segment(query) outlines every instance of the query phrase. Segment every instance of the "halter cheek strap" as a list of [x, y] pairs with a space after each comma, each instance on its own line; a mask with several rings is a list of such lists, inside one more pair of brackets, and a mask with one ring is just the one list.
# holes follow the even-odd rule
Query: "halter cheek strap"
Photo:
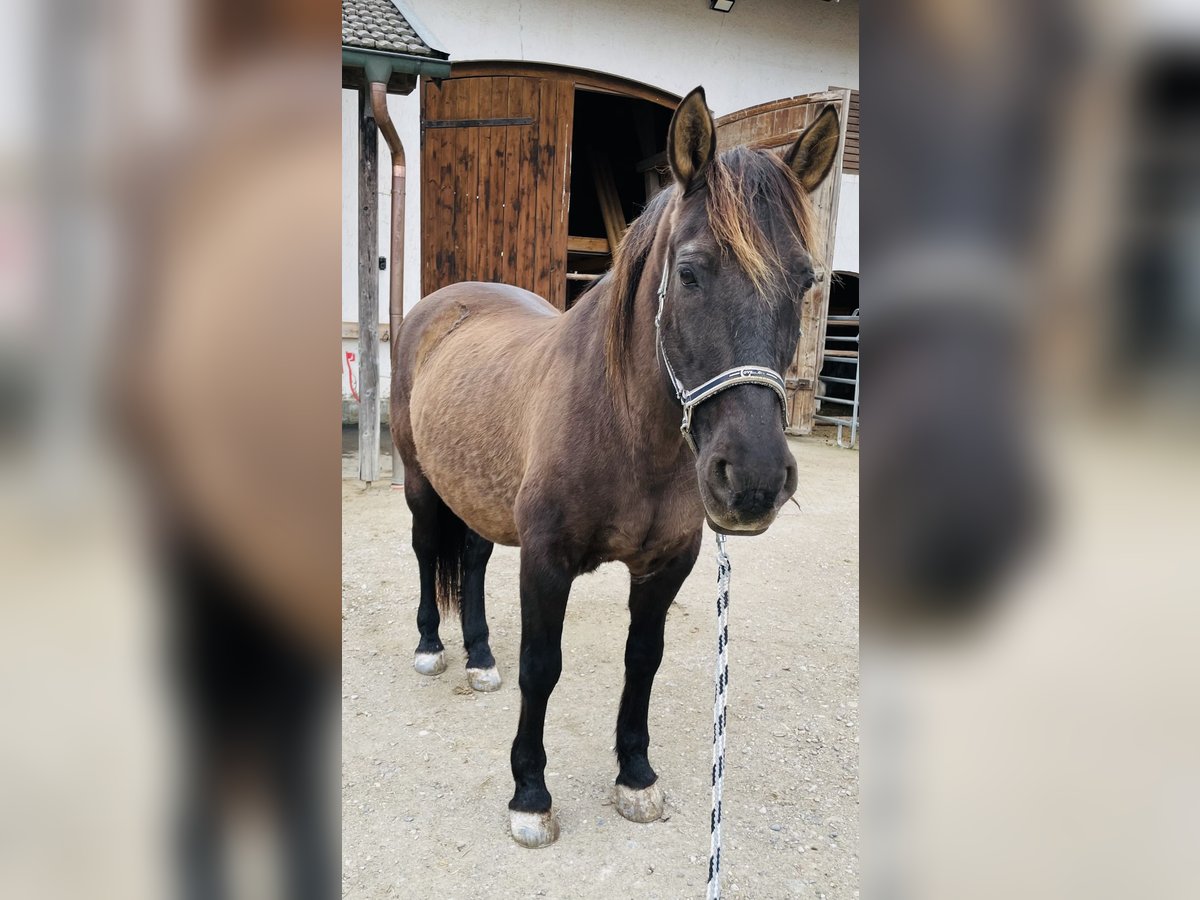
[[661, 324], [671, 266], [669, 262], [665, 265], [657, 295], [658, 307], [655, 322], [657, 348], [682, 410], [681, 434], [694, 453], [698, 454], [698, 449], [691, 432], [692, 411], [702, 403], [725, 390], [741, 384], [756, 384], [771, 388], [779, 397], [785, 429], [789, 424], [786, 387], [783, 377], [773, 369], [755, 365], [747, 365], [731, 368], [713, 377], [692, 389], [686, 389], [676, 375], [667, 356], [662, 339]]

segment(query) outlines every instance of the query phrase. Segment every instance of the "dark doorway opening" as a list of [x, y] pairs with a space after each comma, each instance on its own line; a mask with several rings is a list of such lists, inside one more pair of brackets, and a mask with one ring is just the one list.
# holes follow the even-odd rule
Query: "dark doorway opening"
[[664, 147], [672, 110], [651, 102], [617, 94], [579, 88], [575, 93], [574, 128], [572, 145], [566, 302], [567, 308], [611, 266], [613, 250], [628, 226], [669, 178]]
[[[844, 401], [852, 402], [855, 392], [854, 381], [858, 376], [859, 294], [859, 275], [848, 272], [834, 272], [831, 278], [827, 316], [825, 349], [819, 378], [820, 382], [818, 394]], [[822, 412], [832, 415], [849, 415], [850, 407], [844, 404], [819, 404]], [[854, 353], [853, 358], [841, 354]]]

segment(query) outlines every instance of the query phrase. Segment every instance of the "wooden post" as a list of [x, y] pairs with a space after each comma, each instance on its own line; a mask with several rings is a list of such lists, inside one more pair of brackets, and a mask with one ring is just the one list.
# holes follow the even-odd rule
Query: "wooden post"
[[359, 213], [358, 246], [359, 330], [358, 342], [359, 378], [359, 478], [369, 484], [377, 479], [379, 472], [379, 428], [380, 416], [378, 348], [379, 344], [378, 239], [378, 150], [377, 124], [372, 116], [367, 86], [363, 85], [359, 92], [359, 168], [358, 191]]

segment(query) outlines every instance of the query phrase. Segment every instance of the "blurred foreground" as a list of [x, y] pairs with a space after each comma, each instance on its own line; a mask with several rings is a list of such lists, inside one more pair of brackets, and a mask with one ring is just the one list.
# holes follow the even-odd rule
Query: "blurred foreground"
[[1196, 834], [1193, 796], [1200, 782], [1200, 724], [1192, 700], [1200, 670], [1192, 645], [1200, 624], [1200, 577], [1193, 571], [1200, 483], [1195, 451], [1200, 409], [1200, 17], [1194, 4], [917, 2], [868, 10], [862, 21], [865, 143], [862, 231], [866, 429], [862, 472], [864, 897], [934, 898], [1195, 897], [1200, 878], [1189, 864]]
[[0, 892], [9, 897], [333, 896], [337, 889], [337, 686], [340, 612], [337, 381], [321, 362], [337, 350], [340, 212], [336, 4], [24, 4], [7, 20], [4, 37], [11, 102], [4, 106], [0, 318], [0, 481], [4, 626], [0, 628], [8, 717], [0, 770]]

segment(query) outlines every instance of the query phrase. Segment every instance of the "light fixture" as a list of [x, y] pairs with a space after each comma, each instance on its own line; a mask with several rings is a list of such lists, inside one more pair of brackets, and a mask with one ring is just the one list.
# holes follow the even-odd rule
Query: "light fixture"
[[728, 12], [733, 8], [735, 0], [710, 0], [710, 9], [722, 12]]

